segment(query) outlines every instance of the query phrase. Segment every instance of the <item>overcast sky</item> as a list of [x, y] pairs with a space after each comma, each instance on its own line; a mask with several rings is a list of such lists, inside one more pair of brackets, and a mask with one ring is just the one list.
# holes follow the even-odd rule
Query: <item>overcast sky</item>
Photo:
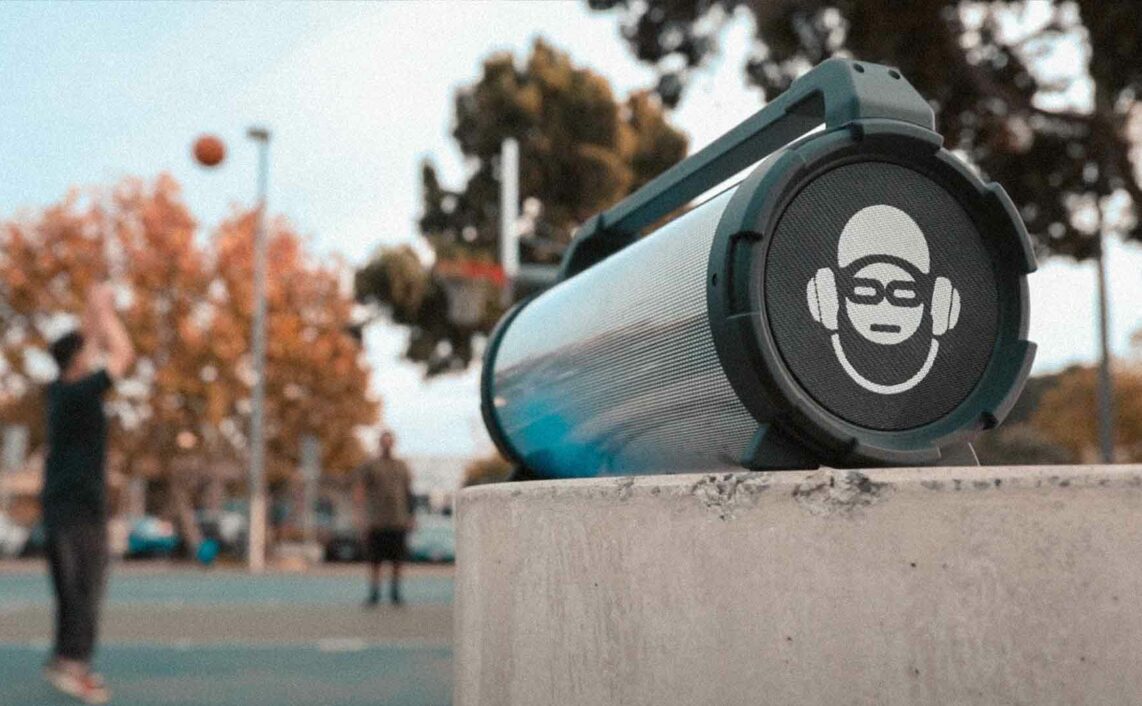
[[[413, 241], [419, 202], [418, 162], [430, 155], [454, 184], [460, 183], [464, 166], [450, 136], [454, 88], [476, 79], [482, 59], [495, 50], [511, 50], [522, 56], [540, 35], [609, 78], [619, 94], [654, 84], [654, 72], [633, 60], [619, 37], [616, 15], [587, 12], [584, 2], [418, 2], [372, 4], [146, 3], [0, 3], [0, 219], [59, 199], [72, 184], [108, 184], [124, 176], [170, 172], [183, 184], [187, 201], [202, 223], [214, 224], [233, 203], [251, 200], [254, 183], [254, 151], [242, 136], [248, 124], [264, 124], [273, 130], [270, 207], [290, 218], [318, 252], [360, 263], [379, 245]], [[475, 371], [424, 384], [416, 367], [398, 361], [404, 334], [377, 326], [366, 338], [377, 393], [385, 399], [386, 420], [399, 434], [406, 454], [468, 454], [489, 447], [479, 418]], [[1046, 263], [1032, 279], [1032, 339], [1039, 343], [1037, 373], [1095, 359], [1093, 268], [1059, 260]], [[760, 107], [760, 94], [745, 85], [740, 67], [752, 30], [745, 15], [728, 28], [721, 57], [700, 74], [673, 118], [690, 136], [692, 150], [703, 146]], [[1118, 354], [1128, 353], [1129, 332], [1142, 328], [1142, 247], [1115, 244], [1109, 248], [1113, 345]], [[201, 132], [215, 132], [229, 143], [231, 155], [222, 167], [207, 172], [189, 159], [189, 144]]]

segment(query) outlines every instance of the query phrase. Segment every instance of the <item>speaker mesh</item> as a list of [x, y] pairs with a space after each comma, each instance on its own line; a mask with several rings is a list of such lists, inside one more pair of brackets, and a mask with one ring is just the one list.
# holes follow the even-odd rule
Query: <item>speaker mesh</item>
[[508, 327], [495, 357], [494, 402], [501, 428], [528, 465], [554, 476], [702, 470], [735, 466], [758, 425], [738, 400], [720, 366], [708, 325], [705, 277], [714, 232], [732, 189], [696, 208], [638, 242], [550, 290], [525, 306]]
[[879, 430], [899, 430], [917, 427], [944, 416], [964, 400], [980, 378], [994, 347], [998, 318], [995, 274], [979, 233], [958, 201], [934, 181], [912, 169], [886, 162], [865, 161], [837, 167], [813, 179], [794, 196], [779, 219], [770, 241], [765, 269], [764, 292], [771, 331], [784, 362], [800, 384], [821, 406], [856, 425]]

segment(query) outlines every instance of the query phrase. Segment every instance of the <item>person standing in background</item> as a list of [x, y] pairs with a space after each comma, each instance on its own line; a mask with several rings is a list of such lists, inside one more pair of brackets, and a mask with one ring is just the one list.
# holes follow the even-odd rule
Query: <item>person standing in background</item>
[[42, 496], [43, 519], [47, 534], [47, 553], [56, 602], [54, 647], [44, 670], [46, 679], [57, 689], [90, 704], [107, 703], [110, 694], [101, 677], [91, 669], [108, 558], [105, 462], [108, 431], [103, 399], [116, 380], [122, 377], [134, 362], [134, 349], [114, 307], [114, 292], [106, 283], [90, 290], [80, 331], [68, 332], [49, 347], [60, 372], [57, 379], [46, 388], [46, 426], [47, 449]]
[[394, 457], [395, 436], [386, 429], [380, 437], [380, 456], [362, 465], [356, 472], [354, 495], [358, 519], [364, 530], [364, 542], [369, 568], [369, 592], [365, 603], [366, 607], [374, 607], [380, 602], [380, 582], [381, 564], [387, 560], [393, 566], [389, 595], [393, 605], [401, 605], [400, 580], [402, 564], [405, 558], [407, 533], [414, 527], [414, 497], [412, 491], [412, 475], [406, 463]]

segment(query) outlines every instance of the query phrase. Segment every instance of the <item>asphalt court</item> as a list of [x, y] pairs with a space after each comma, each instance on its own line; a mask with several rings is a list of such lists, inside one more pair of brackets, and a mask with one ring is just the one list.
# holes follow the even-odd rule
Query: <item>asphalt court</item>
[[[356, 603], [364, 599], [364, 567], [338, 567], [318, 574], [276, 573], [252, 576], [235, 569], [202, 570], [191, 567], [157, 567], [126, 563], [113, 566], [109, 577], [107, 599], [109, 604], [137, 604], [142, 603], [228, 605], [273, 604], [318, 605]], [[0, 565], [0, 609], [6, 604], [50, 602], [51, 595], [46, 570], [37, 563], [22, 562], [10, 566]], [[442, 567], [414, 567], [405, 583], [404, 599], [410, 604], [449, 604], [452, 599], [451, 571]]]
[[[204, 705], [321, 704], [353, 706], [360, 704], [449, 704], [451, 699], [452, 571], [438, 567], [413, 567], [404, 583], [406, 606], [363, 609], [364, 588], [363, 567], [340, 567], [307, 574], [273, 573], [253, 577], [237, 569], [205, 571], [191, 567], [127, 565], [113, 567], [96, 663], [114, 692], [113, 704], [200, 704]], [[47, 650], [52, 621], [49, 585], [41, 565], [22, 563], [14, 567], [0, 564], [0, 705], [76, 703], [52, 691], [43, 681], [39, 670]]]
[[[451, 703], [451, 650], [447, 647], [410, 647], [378, 645], [321, 649], [317, 646], [207, 645], [188, 647], [112, 644], [101, 648], [98, 663], [113, 691], [112, 703], [122, 706], [196, 705], [241, 706], [299, 705], [352, 706], [375, 704], [441, 705]], [[16, 706], [60, 706], [77, 703], [53, 691], [40, 677], [43, 649], [28, 646], [0, 645], [0, 704]]]

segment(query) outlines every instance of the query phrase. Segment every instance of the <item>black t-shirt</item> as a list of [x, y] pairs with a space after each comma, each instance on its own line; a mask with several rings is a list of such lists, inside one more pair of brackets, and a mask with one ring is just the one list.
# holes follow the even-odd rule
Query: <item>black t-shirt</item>
[[106, 517], [105, 469], [107, 422], [103, 407], [103, 396], [113, 384], [106, 370], [100, 370], [73, 382], [56, 381], [48, 386], [46, 412], [48, 449], [46, 458], [42, 502], [44, 523], [48, 527], [85, 523], [102, 523]]

